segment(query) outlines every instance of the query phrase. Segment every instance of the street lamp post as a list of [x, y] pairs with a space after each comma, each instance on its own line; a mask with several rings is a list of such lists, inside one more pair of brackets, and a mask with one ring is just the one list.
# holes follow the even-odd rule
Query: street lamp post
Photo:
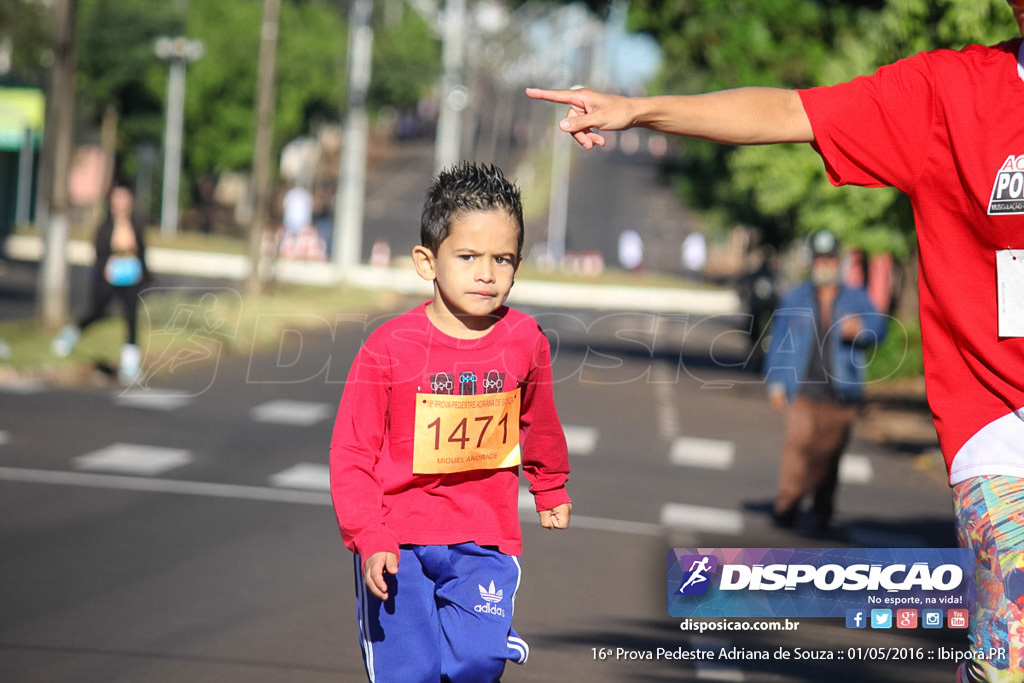
[[335, 199], [334, 251], [333, 259], [343, 278], [351, 278], [353, 269], [359, 263], [362, 249], [368, 132], [368, 119], [366, 104], [372, 69], [372, 45], [374, 36], [371, 22], [374, 0], [356, 0], [351, 4], [348, 56], [348, 108], [344, 125], [344, 139], [339, 169], [340, 184]]
[[161, 210], [161, 231], [164, 235], [177, 233], [178, 225], [178, 197], [179, 193], [183, 128], [186, 68], [188, 64], [202, 57], [204, 50], [203, 42], [196, 40], [190, 40], [184, 37], [160, 37], [155, 43], [155, 51], [158, 57], [170, 63], [167, 94], [167, 110], [165, 128], [163, 188]]
[[465, 0], [446, 0], [444, 9], [442, 29], [443, 71], [441, 86], [441, 97], [437, 128], [435, 148], [435, 173], [451, 166], [460, 159], [461, 116], [469, 101], [468, 92], [462, 83], [463, 43], [465, 39], [466, 13]]

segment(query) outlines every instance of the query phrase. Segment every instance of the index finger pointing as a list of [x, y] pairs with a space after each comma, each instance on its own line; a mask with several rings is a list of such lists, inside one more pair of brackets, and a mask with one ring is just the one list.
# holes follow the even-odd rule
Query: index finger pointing
[[582, 107], [584, 104], [581, 98], [579, 90], [552, 90], [533, 88], [526, 88], [526, 96], [536, 99]]

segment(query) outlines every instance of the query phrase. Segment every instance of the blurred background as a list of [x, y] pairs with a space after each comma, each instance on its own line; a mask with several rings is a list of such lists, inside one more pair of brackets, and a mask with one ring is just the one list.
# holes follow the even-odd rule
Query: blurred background
[[[608, 148], [586, 152], [555, 129], [564, 110], [525, 98], [523, 88], [584, 86], [627, 94], [683, 94], [748, 85], [800, 87], [839, 82], [920, 50], [1012, 39], [1017, 29], [1003, 0], [670, 0], [0, 0], [0, 679], [16, 681], [361, 680], [347, 564], [325, 495], [329, 428], [349, 362], [369, 328], [430, 292], [409, 269], [424, 191], [436, 170], [465, 159], [497, 164], [522, 187], [526, 213], [526, 258], [510, 302], [538, 317], [552, 338], [559, 404], [573, 451], [579, 529], [554, 539], [537, 531], [528, 509], [523, 521], [537, 584], [526, 574], [520, 632], [536, 634], [536, 663], [509, 673], [509, 680], [858, 680], [932, 680], [950, 669], [941, 663], [857, 662], [842, 678], [811, 663], [729, 667], [600, 663], [591, 654], [596, 647], [717, 647], [717, 642], [688, 636], [666, 617], [660, 586], [666, 549], [675, 546], [953, 546], [951, 506], [921, 381], [914, 227], [907, 200], [895, 191], [831, 187], [817, 154], [808, 145], [732, 148], [637, 131], [609, 135]], [[843, 472], [837, 535], [827, 540], [771, 528], [768, 515], [783, 427], [766, 405], [758, 372], [772, 305], [807, 269], [805, 237], [825, 226], [843, 238], [843, 276], [891, 317], [890, 335], [869, 359], [869, 395]], [[96, 326], [66, 359], [50, 354], [50, 338], [87, 305], [96, 227], [106, 214], [106, 190], [115, 179], [132, 187], [154, 277], [140, 311], [144, 377], [127, 387], [114, 380], [123, 327], [116, 317]], [[731, 638], [739, 646], [876, 644], [883, 638], [820, 620], [795, 634]], [[896, 633], [908, 645], [962, 644], [956, 633]]]

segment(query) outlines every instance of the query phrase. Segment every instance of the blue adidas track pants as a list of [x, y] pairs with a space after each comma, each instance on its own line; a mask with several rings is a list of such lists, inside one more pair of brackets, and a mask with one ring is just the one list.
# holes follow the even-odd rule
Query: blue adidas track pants
[[408, 546], [401, 549], [397, 576], [387, 575], [389, 599], [384, 603], [371, 594], [365, 585], [360, 555], [355, 555], [355, 582], [359, 633], [365, 666], [370, 681], [374, 683], [437, 683], [444, 680], [453, 683], [487, 683], [500, 680], [507, 660], [524, 664], [528, 656], [528, 646], [511, 627], [515, 599], [521, 576], [519, 558], [471, 543], [448, 546]]

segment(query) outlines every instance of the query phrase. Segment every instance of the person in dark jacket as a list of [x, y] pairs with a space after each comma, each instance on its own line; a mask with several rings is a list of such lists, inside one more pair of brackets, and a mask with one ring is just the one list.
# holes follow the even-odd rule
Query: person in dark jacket
[[840, 242], [829, 230], [820, 230], [810, 237], [809, 244], [812, 256], [810, 277], [783, 298], [773, 318], [771, 340], [763, 368], [769, 400], [773, 409], [786, 414], [786, 433], [782, 450], [778, 488], [773, 514], [776, 525], [787, 528], [795, 525], [803, 499], [811, 494], [817, 534], [828, 533], [832, 516], [840, 459], [848, 443], [863, 391], [865, 360], [864, 350], [879, 343], [886, 333], [886, 318], [874, 308], [863, 289], [850, 288], [840, 281]]

